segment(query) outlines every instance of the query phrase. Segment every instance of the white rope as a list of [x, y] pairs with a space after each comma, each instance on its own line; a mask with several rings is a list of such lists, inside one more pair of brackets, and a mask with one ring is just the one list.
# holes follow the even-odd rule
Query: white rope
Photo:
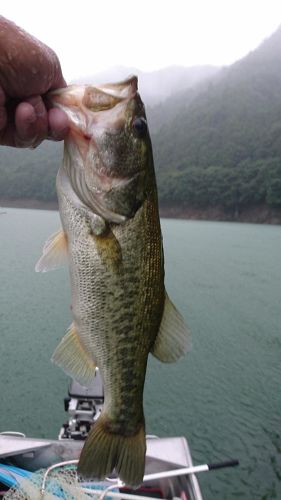
[[48, 476], [50, 472], [55, 469], [61, 467], [68, 465], [74, 465], [78, 464], [78, 460], [69, 460], [71, 461], [66, 461], [54, 464], [47, 469], [43, 477], [41, 489], [41, 495], [43, 496], [45, 492], [46, 482]]
[[[194, 474], [200, 472], [208, 471], [210, 467], [206, 464], [201, 465], [184, 468], [145, 475], [143, 479], [143, 482], [165, 478], [169, 478], [183, 475]], [[116, 482], [104, 490], [95, 490], [90, 488], [86, 488], [81, 485], [81, 489], [83, 492], [98, 495], [99, 500], [103, 500], [109, 492], [113, 498], [123, 498], [129, 500], [143, 500], [143, 496], [131, 494], [112, 492], [112, 489], [124, 486], [124, 483], [119, 480], [118, 478], [114, 479], [112, 477], [111, 481], [115, 481]], [[51, 466], [47, 469], [43, 477], [41, 489], [41, 495], [43, 496], [45, 491], [47, 478], [48, 476], [54, 469], [68, 465], [74, 465], [78, 464], [78, 460], [71, 460], [58, 463]], [[145, 497], [146, 499], [153, 500], [149, 497]]]

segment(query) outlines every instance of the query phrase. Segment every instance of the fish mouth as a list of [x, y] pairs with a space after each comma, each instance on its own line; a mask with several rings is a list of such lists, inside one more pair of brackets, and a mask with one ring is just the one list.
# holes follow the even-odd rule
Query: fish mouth
[[[68, 159], [65, 163], [65, 167], [74, 190], [79, 198], [89, 207], [109, 221], [120, 223], [124, 222], [133, 213], [135, 205], [134, 198], [138, 200], [141, 196], [137, 192], [138, 187], [143, 185], [144, 172], [141, 165], [137, 165], [127, 168], [123, 160], [127, 147], [126, 125], [128, 116], [135, 111], [133, 106], [140, 106], [141, 101], [138, 95], [138, 78], [133, 75], [120, 82], [97, 85], [73, 85], [66, 88], [52, 91], [48, 94], [48, 99], [52, 106], [60, 108], [67, 114], [70, 124], [69, 136], [65, 141], [65, 150], [68, 154]], [[120, 150], [121, 157], [115, 163], [113, 153], [114, 149], [113, 145], [118, 141], [117, 134], [120, 138]], [[73, 167], [73, 157], [76, 161]], [[128, 194], [129, 201], [125, 202]], [[121, 197], [121, 202], [116, 198]], [[101, 154], [101, 150], [106, 152]]]
[[138, 79], [136, 75], [131, 75], [124, 80], [116, 83], [109, 83], [92, 86], [86, 88], [82, 102], [85, 106], [94, 111], [101, 111], [106, 109], [110, 109], [120, 102], [134, 98], [138, 90]]

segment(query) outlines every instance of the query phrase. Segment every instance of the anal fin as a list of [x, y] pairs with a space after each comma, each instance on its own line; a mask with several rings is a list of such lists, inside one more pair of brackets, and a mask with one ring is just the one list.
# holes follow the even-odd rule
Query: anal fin
[[191, 350], [191, 334], [182, 316], [171, 301], [166, 292], [164, 309], [162, 319], [157, 337], [151, 351], [152, 354], [160, 360], [167, 363], [176, 361], [186, 353]]
[[86, 351], [79, 338], [74, 324], [72, 323], [67, 332], [55, 350], [51, 359], [56, 364], [62, 368], [64, 372], [70, 376], [82, 385], [87, 387], [94, 378], [96, 367], [94, 362]]
[[41, 257], [37, 263], [35, 267], [36, 272], [45, 272], [59, 268], [63, 264], [67, 257], [67, 239], [66, 235], [63, 230], [59, 230], [48, 238], [43, 248], [43, 252]]

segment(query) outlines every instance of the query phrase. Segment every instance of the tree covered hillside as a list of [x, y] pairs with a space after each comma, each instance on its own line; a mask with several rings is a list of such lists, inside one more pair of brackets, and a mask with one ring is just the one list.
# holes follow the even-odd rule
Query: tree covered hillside
[[35, 150], [23, 149], [18, 149], [6, 147], [1, 147], [0, 156], [0, 200], [7, 200], [28, 199], [46, 201], [56, 201], [55, 179], [60, 164], [62, 160], [63, 150], [63, 144], [46, 141]]
[[[180, 95], [183, 105], [179, 110], [179, 96], [173, 100], [178, 114], [165, 117], [161, 126], [156, 122], [157, 131], [153, 135], [153, 139], [161, 203], [180, 204], [184, 206], [205, 207], [221, 206], [227, 210], [239, 211], [246, 206], [265, 203], [273, 207], [281, 207], [281, 27], [272, 37], [264, 42], [259, 48], [237, 63], [221, 71], [219, 75], [207, 84], [203, 84], [200, 92], [187, 92]], [[152, 119], [159, 116], [159, 107], [151, 111]], [[167, 105], [172, 108], [172, 98]]]

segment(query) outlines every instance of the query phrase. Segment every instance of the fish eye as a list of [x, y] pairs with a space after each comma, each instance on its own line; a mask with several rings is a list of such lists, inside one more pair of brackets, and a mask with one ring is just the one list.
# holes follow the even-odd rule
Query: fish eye
[[137, 135], [137, 136], [141, 138], [145, 136], [147, 131], [147, 123], [144, 117], [138, 117], [134, 119], [133, 123], [133, 127]]

